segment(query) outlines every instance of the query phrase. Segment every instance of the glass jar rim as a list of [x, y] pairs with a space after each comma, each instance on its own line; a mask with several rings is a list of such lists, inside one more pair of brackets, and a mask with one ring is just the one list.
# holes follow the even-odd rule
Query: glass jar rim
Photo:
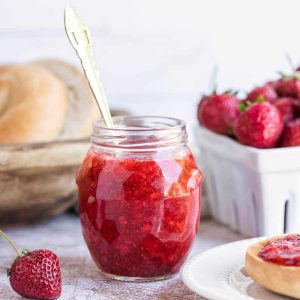
[[148, 116], [138, 116], [131, 115], [127, 116], [116, 116], [112, 118], [115, 126], [114, 128], [107, 128], [103, 121], [94, 122], [91, 140], [94, 146], [108, 149], [109, 148], [136, 151], [150, 151], [154, 149], [175, 147], [185, 145], [187, 141], [186, 124], [182, 120], [170, 117]]
[[[93, 127], [99, 129], [111, 131], [121, 131], [119, 132], [126, 131], [135, 131], [139, 132], [146, 131], [146, 132], [151, 131], [157, 131], [173, 129], [184, 129], [186, 125], [185, 121], [176, 118], [146, 115], [139, 116], [131, 115], [128, 115], [124, 116], [116, 116], [112, 117], [115, 127], [113, 128], [107, 128], [103, 120], [97, 120], [97, 121], [93, 123]], [[144, 120], [148, 120], [153, 122], [156, 120], [155, 124], [159, 124], [158, 122], [159, 120], [164, 123], [160, 123], [164, 125], [170, 125], [167, 127], [168, 126], [162, 127], [123, 127], [119, 128], [115, 126], [120, 124], [121, 121], [123, 126], [124, 125], [124, 121], [135, 121]], [[169, 121], [169, 124], [165, 123]]]

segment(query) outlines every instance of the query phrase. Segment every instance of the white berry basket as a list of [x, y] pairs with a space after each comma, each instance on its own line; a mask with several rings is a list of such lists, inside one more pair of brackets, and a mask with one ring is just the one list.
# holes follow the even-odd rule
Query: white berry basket
[[258, 149], [242, 145], [228, 137], [216, 134], [198, 125], [195, 129], [196, 142], [200, 148], [200, 159], [204, 168], [204, 174], [207, 191], [207, 199], [212, 217], [218, 221], [247, 236], [259, 236], [274, 235], [289, 232], [300, 232], [300, 147], [265, 149]]

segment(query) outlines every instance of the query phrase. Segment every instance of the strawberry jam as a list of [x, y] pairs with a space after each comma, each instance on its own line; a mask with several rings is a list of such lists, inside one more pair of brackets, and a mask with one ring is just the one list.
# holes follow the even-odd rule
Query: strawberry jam
[[266, 261], [274, 263], [281, 265], [290, 266], [300, 266], [300, 235], [288, 235], [282, 238], [273, 241], [269, 241], [259, 253], [259, 257]]
[[[202, 175], [195, 165], [192, 155], [184, 143], [178, 148], [173, 147], [162, 149], [163, 142], [154, 149], [151, 141], [151, 150], [144, 151], [136, 142], [136, 136], [133, 147], [139, 151], [134, 153], [133, 149], [126, 151], [118, 145], [110, 152], [99, 139], [97, 147], [92, 146], [77, 174], [77, 181], [79, 192], [79, 208], [84, 238], [92, 256], [101, 271], [112, 278], [126, 280], [151, 280], [167, 278], [177, 273], [189, 254], [198, 227], [200, 214], [200, 190], [202, 179]], [[125, 133], [125, 137], [130, 141], [125, 148], [129, 146], [132, 141]], [[143, 138], [143, 148], [147, 148], [144, 136]]]

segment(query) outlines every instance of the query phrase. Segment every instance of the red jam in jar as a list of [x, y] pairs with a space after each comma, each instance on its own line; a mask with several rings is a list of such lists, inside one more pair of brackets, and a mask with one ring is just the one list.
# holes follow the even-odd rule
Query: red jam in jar
[[266, 244], [259, 253], [259, 257], [266, 261], [274, 263], [281, 265], [290, 266], [300, 266], [300, 235], [287, 235], [282, 238], [272, 241], [267, 242]]
[[192, 155], [186, 144], [186, 134], [184, 122], [170, 118], [146, 117], [114, 117], [115, 129], [107, 129], [96, 123], [94, 127], [92, 138], [92, 146], [78, 172], [77, 181], [79, 192], [79, 208], [84, 238], [92, 256], [101, 271], [109, 277], [122, 280], [154, 280], [167, 278], [177, 273], [187, 257], [192, 246], [200, 219], [200, 190], [203, 177], [196, 166]]

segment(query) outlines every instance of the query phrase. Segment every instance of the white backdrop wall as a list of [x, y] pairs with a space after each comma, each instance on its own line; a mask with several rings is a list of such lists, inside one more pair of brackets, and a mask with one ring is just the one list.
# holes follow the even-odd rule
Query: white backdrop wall
[[125, 108], [137, 114], [148, 114], [169, 115], [185, 119], [188, 123], [190, 129], [196, 123], [195, 112], [200, 93], [208, 91], [210, 74], [215, 64], [219, 64], [220, 70], [218, 78], [220, 88], [232, 88], [245, 90], [275, 75], [277, 70], [288, 70], [284, 55], [287, 51], [296, 62], [300, 62], [300, 0], [294, 0], [101, 0], [95, 1], [72, 0], [68, 1], [60, 0], [45, 1], [41, 0], [0, 0], [0, 63], [24, 62], [47, 57], [56, 57], [78, 63], [77, 59], [64, 33], [63, 20], [63, 8], [69, 3], [79, 10], [90, 27], [96, 52], [96, 58], [112, 107]]

